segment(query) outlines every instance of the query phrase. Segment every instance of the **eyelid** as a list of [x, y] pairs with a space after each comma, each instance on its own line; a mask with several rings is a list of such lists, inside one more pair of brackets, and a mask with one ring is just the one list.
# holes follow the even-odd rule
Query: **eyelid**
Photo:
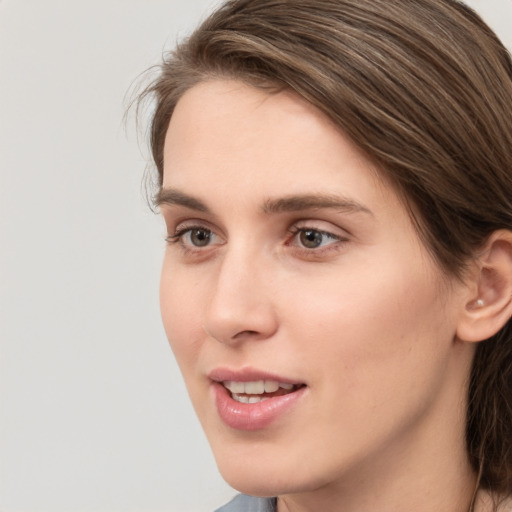
[[302, 220], [295, 221], [291, 227], [290, 230], [296, 229], [301, 231], [308, 230], [313, 230], [321, 232], [332, 236], [341, 239], [348, 238], [352, 236], [349, 230], [341, 227], [329, 221], [313, 219], [300, 219]]
[[204, 219], [196, 218], [182, 218], [178, 217], [176, 218], [172, 218], [166, 219], [167, 230], [169, 236], [173, 236], [190, 229], [203, 229], [208, 230], [220, 236], [223, 236], [219, 233], [219, 229], [208, 221]]

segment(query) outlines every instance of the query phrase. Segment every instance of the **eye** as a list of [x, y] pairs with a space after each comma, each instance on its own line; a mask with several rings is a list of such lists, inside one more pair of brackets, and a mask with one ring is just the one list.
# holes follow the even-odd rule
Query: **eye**
[[305, 227], [306, 228], [300, 228], [296, 227], [291, 231], [294, 236], [291, 245], [296, 245], [299, 247], [312, 250], [320, 249], [344, 240], [341, 237], [329, 232], [317, 229]]
[[326, 234], [316, 230], [307, 229], [309, 230], [304, 230], [300, 231], [299, 236], [300, 243], [306, 248], [313, 249], [317, 248], [323, 245]]
[[170, 243], [179, 243], [183, 248], [188, 249], [203, 248], [212, 245], [218, 245], [222, 243], [221, 238], [211, 230], [202, 226], [192, 226], [188, 227], [178, 228], [173, 236], [168, 237], [167, 240]]
[[190, 229], [182, 235], [182, 240], [183, 238], [192, 245], [198, 247], [203, 247], [209, 245], [212, 238], [212, 231], [202, 228], [194, 228]]

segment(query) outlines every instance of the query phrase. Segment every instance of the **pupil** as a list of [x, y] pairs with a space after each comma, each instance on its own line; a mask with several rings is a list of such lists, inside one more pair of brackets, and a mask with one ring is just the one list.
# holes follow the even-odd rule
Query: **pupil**
[[314, 230], [308, 230], [301, 232], [300, 237], [301, 244], [305, 247], [310, 248], [316, 248], [320, 246], [322, 242], [323, 235], [319, 232]]
[[205, 246], [209, 243], [210, 239], [210, 232], [207, 231], [202, 229], [196, 229], [191, 232], [191, 240], [194, 246]]

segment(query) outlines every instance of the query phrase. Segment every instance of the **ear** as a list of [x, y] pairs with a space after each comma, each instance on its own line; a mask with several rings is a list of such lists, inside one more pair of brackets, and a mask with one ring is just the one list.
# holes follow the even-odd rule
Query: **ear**
[[512, 232], [507, 230], [498, 230], [491, 235], [475, 263], [476, 268], [470, 279], [468, 290], [470, 290], [467, 301], [457, 327], [457, 336], [461, 341], [472, 342], [477, 342], [485, 340], [497, 333], [507, 322], [512, 317]]

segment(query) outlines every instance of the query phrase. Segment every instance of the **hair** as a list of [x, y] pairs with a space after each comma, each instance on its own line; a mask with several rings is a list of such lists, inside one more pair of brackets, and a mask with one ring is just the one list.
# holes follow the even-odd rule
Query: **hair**
[[[150, 127], [150, 144], [161, 187], [163, 175], [163, 151], [166, 132], [176, 104], [185, 92], [198, 83], [217, 78], [235, 79], [268, 91], [292, 90], [323, 112], [376, 164], [380, 174], [390, 180], [402, 198], [424, 243], [445, 274], [461, 277], [468, 264], [495, 229], [512, 229], [512, 58], [498, 38], [474, 11], [457, 0], [230, 0], [215, 11], [192, 34], [165, 57], [158, 76], [140, 95], [156, 99]], [[466, 429], [467, 448], [471, 464], [479, 476], [479, 487], [500, 495], [512, 495], [512, 326], [510, 321], [494, 336], [478, 345], [470, 377]]]

